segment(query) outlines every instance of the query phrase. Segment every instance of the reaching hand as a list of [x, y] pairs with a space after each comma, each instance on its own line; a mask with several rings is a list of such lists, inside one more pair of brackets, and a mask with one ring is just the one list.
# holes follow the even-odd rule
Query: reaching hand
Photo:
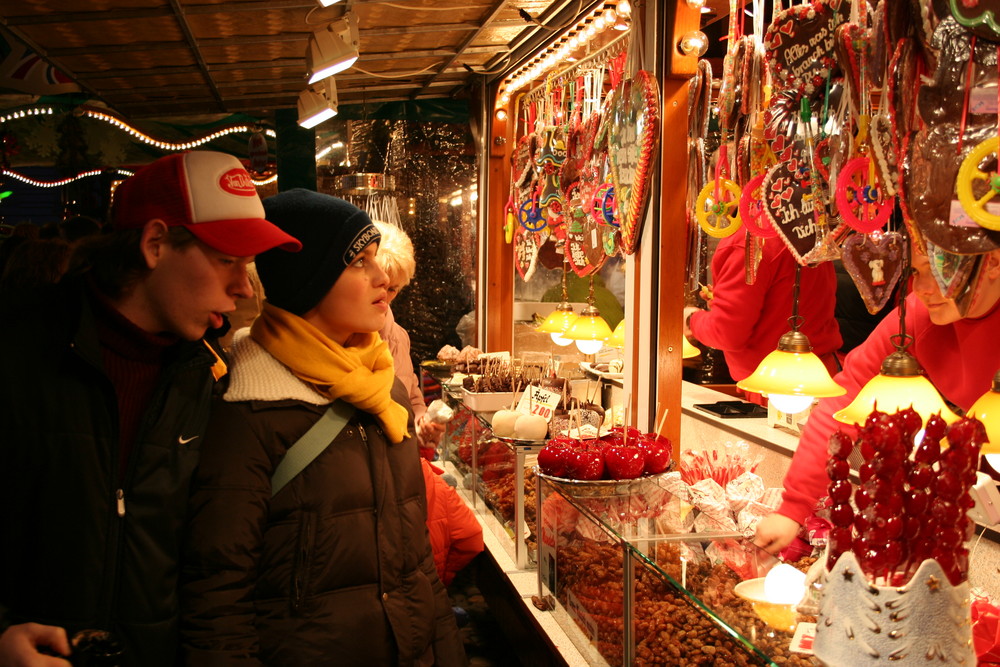
[[436, 448], [445, 430], [445, 425], [440, 423], [435, 422], [427, 418], [425, 413], [416, 419], [415, 423], [417, 432], [417, 436], [422, 446], [429, 448]]
[[67, 667], [68, 661], [58, 657], [50, 657], [39, 652], [39, 648], [44, 647], [56, 653], [68, 656], [71, 652], [69, 642], [64, 629], [60, 627], [29, 623], [9, 626], [0, 636], [0, 667]]
[[701, 311], [702, 309], [692, 306], [688, 306], [684, 308], [683, 315], [683, 335], [687, 337], [693, 337], [689, 325], [689, 319], [692, 314]]
[[800, 524], [786, 516], [773, 512], [762, 520], [757, 526], [753, 543], [757, 546], [772, 554], [777, 554], [791, 543], [797, 535], [800, 529]]

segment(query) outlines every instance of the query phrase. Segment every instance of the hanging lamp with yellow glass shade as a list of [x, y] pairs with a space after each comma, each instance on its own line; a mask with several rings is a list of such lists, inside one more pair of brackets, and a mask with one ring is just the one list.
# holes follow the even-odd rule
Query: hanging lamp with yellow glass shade
[[866, 384], [851, 403], [833, 415], [834, 419], [847, 424], [862, 425], [876, 408], [882, 412], [891, 413], [911, 407], [919, 414], [925, 423], [932, 414], [939, 414], [948, 424], [960, 418], [947, 405], [935, 387], [926, 377], [918, 361], [907, 350], [913, 339], [905, 330], [906, 299], [905, 283], [900, 293], [899, 318], [899, 332], [891, 337], [891, 341], [896, 349], [883, 360], [879, 374]]
[[745, 391], [762, 394], [768, 398], [775, 408], [787, 414], [795, 414], [808, 408], [814, 398], [841, 396], [847, 391], [834, 382], [822, 361], [815, 354], [807, 337], [799, 329], [803, 318], [798, 313], [801, 266], [797, 264], [796, 269], [793, 296], [793, 311], [789, 321], [792, 330], [782, 335], [775, 350], [766, 356], [751, 375], [736, 383], [737, 387]]
[[557, 306], [535, 330], [544, 333], [549, 333], [554, 344], [561, 346], [567, 346], [572, 344], [573, 340], [564, 337], [563, 335], [573, 324], [578, 317], [568, 300], [567, 279], [567, 271], [568, 263], [564, 256], [563, 267], [561, 300]]
[[682, 358], [685, 359], [696, 357], [701, 354], [701, 350], [690, 342], [686, 336], [682, 336]]
[[591, 274], [587, 305], [562, 337], [575, 341], [579, 351], [585, 354], [596, 354], [604, 345], [606, 340], [612, 336], [612, 331], [610, 327], [600, 314], [594, 303], [594, 278]]
[[991, 455], [1000, 454], [1000, 370], [998, 370], [993, 379], [991, 389], [982, 395], [972, 406], [969, 410], [968, 415], [973, 416], [980, 420], [985, 427], [989, 441], [982, 446], [981, 453]]
[[612, 332], [611, 336], [607, 339], [606, 344], [611, 347], [619, 349], [623, 349], [625, 346], [625, 319], [623, 318], [618, 324]]

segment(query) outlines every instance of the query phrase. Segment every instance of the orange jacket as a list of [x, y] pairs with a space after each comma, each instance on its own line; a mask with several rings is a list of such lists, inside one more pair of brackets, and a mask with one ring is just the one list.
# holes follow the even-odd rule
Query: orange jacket
[[443, 472], [421, 457], [421, 463], [426, 487], [427, 501], [427, 524], [436, 567], [440, 578], [445, 586], [449, 585], [457, 572], [470, 562], [484, 547], [482, 528], [472, 511], [458, 495], [456, 491], [440, 477]]

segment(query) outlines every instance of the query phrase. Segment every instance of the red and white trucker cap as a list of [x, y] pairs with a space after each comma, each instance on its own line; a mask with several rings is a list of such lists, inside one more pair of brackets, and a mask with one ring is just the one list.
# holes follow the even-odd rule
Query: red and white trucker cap
[[183, 226], [205, 244], [224, 254], [239, 257], [253, 256], [275, 247], [296, 252], [302, 247], [300, 242], [264, 218], [264, 209], [250, 176], [236, 157], [227, 154], [209, 151], [191, 151], [163, 157], [139, 170], [120, 185], [115, 192], [111, 224], [117, 230], [141, 228], [150, 220], [159, 219], [169, 226]]

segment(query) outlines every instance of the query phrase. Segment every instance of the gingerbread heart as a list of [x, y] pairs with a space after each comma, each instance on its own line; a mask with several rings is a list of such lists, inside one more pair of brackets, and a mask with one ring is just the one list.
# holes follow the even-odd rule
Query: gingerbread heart
[[854, 234], [845, 240], [841, 247], [841, 257], [845, 268], [859, 291], [867, 309], [872, 314], [879, 312], [887, 303], [902, 273], [906, 239], [897, 232], [888, 232], [880, 235]]
[[530, 280], [534, 273], [537, 264], [538, 250], [537, 238], [535, 233], [525, 230], [523, 226], [518, 225], [515, 230], [513, 244], [515, 267], [521, 278], [526, 282]]
[[765, 214], [795, 258], [801, 265], [806, 263], [805, 257], [810, 254], [819, 243], [823, 231], [816, 223], [813, 208], [814, 199], [807, 169], [797, 169], [800, 165], [797, 159], [778, 163], [768, 171], [761, 186]]
[[602, 226], [587, 215], [576, 219], [567, 225], [565, 245], [566, 258], [570, 267], [578, 276], [583, 277], [596, 273], [603, 265], [607, 258], [603, 247]]
[[550, 270], [561, 269], [564, 261], [564, 253], [565, 245], [563, 239], [565, 235], [563, 231], [565, 225], [561, 225], [553, 229], [546, 229], [545, 231], [538, 233], [538, 251], [537, 255], [539, 264], [545, 268]]
[[811, 97], [823, 91], [827, 78], [840, 72], [835, 52], [835, 29], [845, 18], [837, 8], [842, 4], [819, 0], [810, 4], [798, 5], [782, 11], [777, 15], [768, 28], [764, 40], [768, 63], [776, 89], [794, 91], [798, 97], [807, 96]]
[[655, 77], [647, 71], [639, 70], [632, 79], [624, 80], [614, 92], [608, 141], [612, 180], [618, 205], [618, 216], [622, 247], [624, 254], [632, 254], [636, 250], [649, 198], [652, 170], [656, 159], [660, 128], [659, 107], [659, 88]]

